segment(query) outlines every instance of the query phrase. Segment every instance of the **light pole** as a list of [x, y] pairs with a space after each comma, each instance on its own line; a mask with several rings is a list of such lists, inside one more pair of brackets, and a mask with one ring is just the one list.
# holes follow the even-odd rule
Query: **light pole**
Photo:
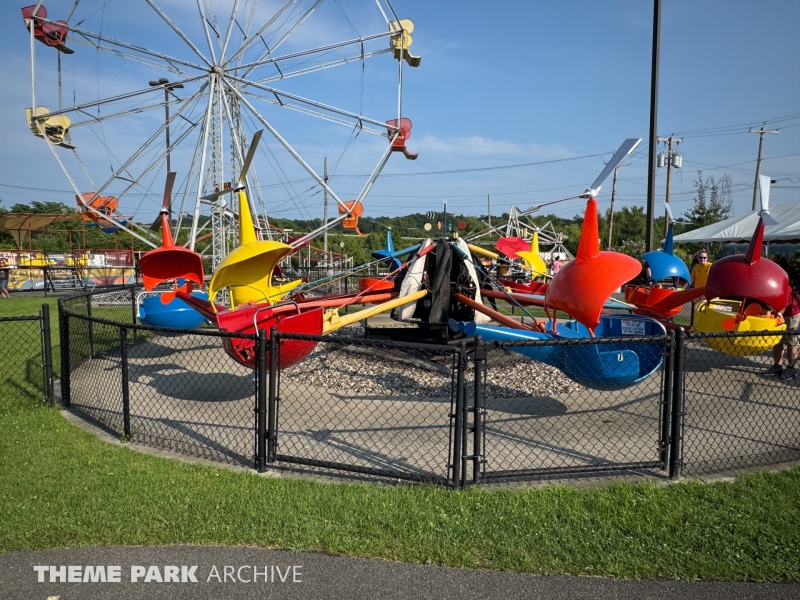
[[[165, 78], [161, 78], [156, 81], [149, 81], [149, 85], [152, 87], [159, 87], [163, 86], [165, 95], [166, 150], [166, 168], [167, 172], [171, 172], [170, 155], [169, 115], [169, 94], [172, 89], [181, 89], [185, 86], [179, 83], [171, 83]], [[171, 201], [169, 207], [169, 222], [171, 227], [172, 221], [172, 212]]]
[[656, 163], [657, 143], [657, 121], [658, 99], [660, 41], [661, 0], [654, 0], [651, 75], [651, 86], [649, 152], [646, 212], [646, 224], [645, 247], [647, 252], [652, 251], [655, 204]]

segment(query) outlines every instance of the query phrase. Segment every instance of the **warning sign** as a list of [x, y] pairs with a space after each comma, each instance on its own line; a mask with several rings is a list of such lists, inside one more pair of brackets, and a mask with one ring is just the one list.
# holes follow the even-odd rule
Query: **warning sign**
[[641, 336], [645, 336], [645, 322], [641, 320], [629, 319], [623, 319], [621, 322], [621, 331], [622, 335]]

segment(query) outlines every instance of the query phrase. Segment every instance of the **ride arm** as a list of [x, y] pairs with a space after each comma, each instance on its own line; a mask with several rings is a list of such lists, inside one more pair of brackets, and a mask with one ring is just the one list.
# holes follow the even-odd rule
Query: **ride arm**
[[661, 300], [648, 307], [651, 310], [662, 312], [667, 312], [694, 300], [705, 294], [705, 287], [691, 288], [685, 290], [677, 291], [667, 296]]
[[336, 309], [328, 311], [324, 314], [323, 334], [326, 334], [351, 324], [368, 318], [420, 299], [426, 296], [428, 292], [427, 290], [420, 290], [420, 291], [404, 296], [396, 298], [387, 302], [356, 313], [349, 314], [343, 317], [339, 315]]

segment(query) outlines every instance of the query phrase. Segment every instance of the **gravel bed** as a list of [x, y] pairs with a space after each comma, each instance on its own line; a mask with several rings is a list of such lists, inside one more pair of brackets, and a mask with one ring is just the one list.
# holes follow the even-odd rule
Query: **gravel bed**
[[[451, 373], [452, 355], [433, 356], [415, 352], [386, 348], [371, 348], [340, 346], [323, 342], [302, 362], [281, 372], [282, 383], [297, 386], [317, 386], [345, 396], [360, 395], [433, 399], [449, 398], [453, 385]], [[493, 353], [485, 379], [485, 399], [553, 396], [583, 390], [582, 386], [570, 380], [558, 370], [542, 363], [517, 357], [511, 353]], [[473, 377], [472, 369], [468, 367], [465, 379], [471, 388]]]

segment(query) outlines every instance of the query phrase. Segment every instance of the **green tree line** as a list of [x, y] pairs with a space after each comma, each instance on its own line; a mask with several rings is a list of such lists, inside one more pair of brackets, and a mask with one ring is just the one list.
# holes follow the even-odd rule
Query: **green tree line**
[[[395, 217], [361, 217], [358, 226], [363, 237], [338, 225], [328, 233], [328, 250], [353, 257], [355, 264], [369, 262], [372, 251], [385, 247], [386, 233], [391, 229], [395, 248], [399, 249], [412, 245], [419, 239], [442, 235], [443, 215], [437, 214], [431, 219], [421, 212]], [[117, 247], [146, 251], [150, 247], [122, 231], [107, 235], [95, 227], [86, 227], [76, 210], [61, 203], [33, 201], [29, 204], [14, 204], [7, 212], [74, 215], [76, 219], [57, 223], [43, 231], [33, 233], [30, 244], [33, 249], [48, 252], [65, 252], [70, 250], [70, 230], [73, 248], [102, 249]], [[674, 224], [675, 235], [720, 221], [728, 217], [731, 209], [731, 178], [726, 175], [717, 180], [712, 176], [706, 178], [698, 171], [692, 207], [681, 216], [689, 224]], [[610, 248], [638, 258], [645, 250], [646, 215], [642, 206], [625, 206], [614, 212]], [[555, 215], [535, 215], [528, 220], [539, 228], [551, 223], [553, 229], [565, 236], [564, 245], [572, 254], [576, 252], [583, 219], [582, 213], [569, 218]], [[455, 213], [448, 215], [446, 226], [450, 236], [455, 231], [466, 237], [487, 230], [488, 215], [466, 216]], [[292, 238], [321, 226], [321, 219], [306, 220], [270, 219], [271, 225], [291, 232]], [[599, 234], [602, 249], [609, 247], [609, 228], [611, 212], [610, 208], [599, 216]], [[684, 244], [677, 247], [674, 252], [688, 262], [701, 245]], [[0, 249], [16, 249], [16, 244], [10, 232], [0, 228]], [[665, 235], [665, 216], [654, 218], [654, 235], [657, 242]], [[176, 241], [185, 244], [190, 230], [187, 218]], [[724, 252], [721, 244], [713, 244], [707, 249], [712, 257]], [[509, 214], [493, 215], [494, 226], [508, 221]], [[800, 270], [800, 253], [789, 260]], [[492, 243], [497, 236], [486, 235], [479, 239]], [[322, 248], [322, 238], [314, 240], [314, 247]], [[432, 228], [428, 231], [425, 227], [429, 222]], [[0, 214], [5, 211], [0, 203]]]

